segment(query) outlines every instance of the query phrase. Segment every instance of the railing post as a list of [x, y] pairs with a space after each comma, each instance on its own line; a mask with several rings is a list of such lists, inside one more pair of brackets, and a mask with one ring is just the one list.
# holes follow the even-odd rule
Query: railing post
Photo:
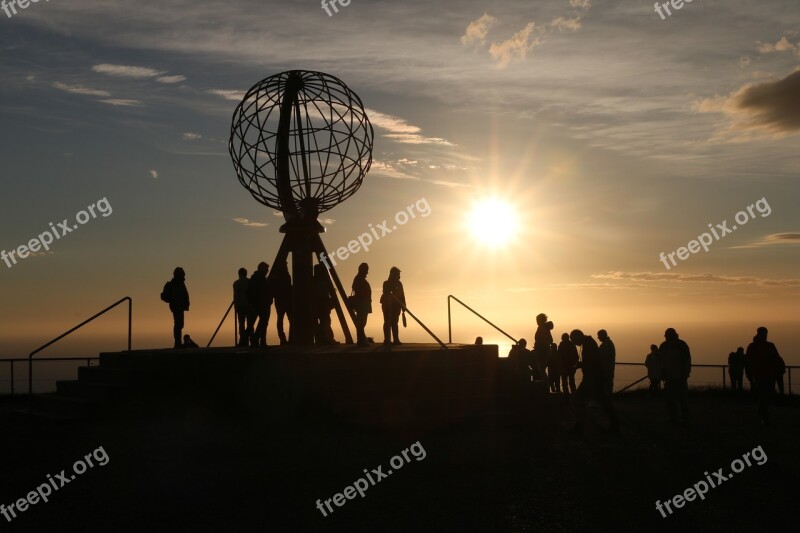
[[792, 395], [792, 387], [791, 372], [792, 368], [790, 366], [788, 369], [788, 383], [789, 395]]
[[725, 368], [726, 368], [723, 364], [722, 369], [722, 374], [723, 390], [726, 390], [726, 385]]
[[128, 297], [129, 312], [128, 323], [128, 350], [130, 353], [132, 342], [131, 344], [132, 338], [132, 298]]
[[14, 360], [10, 361], [10, 365], [11, 389], [10, 387], [11, 396], [13, 397], [15, 393], [14, 386]]
[[451, 314], [451, 295], [448, 295], [447, 301], [448, 323], [448, 343], [452, 345], [452, 337]]

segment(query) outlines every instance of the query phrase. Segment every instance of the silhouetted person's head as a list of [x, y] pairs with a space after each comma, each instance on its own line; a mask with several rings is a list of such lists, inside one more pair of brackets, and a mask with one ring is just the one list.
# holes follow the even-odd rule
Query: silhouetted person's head
[[518, 346], [522, 348], [526, 348], [527, 344], [527, 343], [526, 339], [522, 338], [518, 340], [517, 345]]
[[763, 341], [767, 340], [768, 333], [768, 329], [767, 328], [762, 326], [757, 329], [756, 339]]
[[393, 267], [390, 269], [389, 278], [390, 280], [394, 279], [395, 280], [399, 280], [401, 272], [399, 268], [397, 267]]
[[598, 338], [602, 341], [608, 340], [609, 338], [607, 331], [603, 329], [602, 329], [597, 332], [597, 334]]
[[189, 334], [185, 334], [183, 338], [184, 340], [184, 342], [186, 342], [190, 340], [191, 340], [190, 336]]
[[475, 342], [476, 345], [482, 345], [483, 343], [483, 339], [481, 336], [477, 336], [479, 337], [476, 337]]
[[238, 270], [238, 276], [241, 278], [245, 278], [247, 275], [247, 270], [243, 267]]
[[585, 337], [584, 333], [578, 329], [574, 329], [570, 334], [570, 338], [573, 343], [578, 346], [582, 346], [584, 341]]
[[184, 280], [185, 278], [185, 272], [182, 267], [177, 267], [174, 269], [173, 276], [174, 278], [180, 280]]
[[674, 328], [669, 328], [665, 331], [664, 337], [668, 340], [675, 340], [679, 338], [678, 334]]
[[651, 344], [650, 347], [651, 352], [657, 352], [658, 350], [658, 346], [654, 344]]
[[561, 337], [561, 340], [565, 342], [569, 340], [570, 340], [569, 335], [568, 333], [563, 333]]
[[737, 354], [744, 354], [744, 348], [742, 347], [738, 347], [736, 351]]
[[547, 315], [543, 313], [541, 313], [536, 316], [536, 321], [537, 325], [544, 325], [547, 321]]
[[358, 268], [358, 274], [362, 276], [366, 276], [368, 273], [369, 269], [369, 265], [366, 263], [361, 263]]

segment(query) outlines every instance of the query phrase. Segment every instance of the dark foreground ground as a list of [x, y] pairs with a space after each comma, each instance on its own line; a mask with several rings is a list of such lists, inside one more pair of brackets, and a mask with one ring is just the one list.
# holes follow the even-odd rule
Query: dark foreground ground
[[[692, 393], [693, 423], [686, 428], [666, 424], [662, 402], [636, 393], [624, 394], [615, 401], [624, 424], [620, 438], [603, 433], [605, 422], [597, 409], [589, 409], [594, 421], [583, 436], [568, 436], [561, 428], [571, 423], [570, 410], [553, 397], [548, 408], [531, 409], [530, 431], [508, 423], [466, 423], [461, 426], [421, 432], [398, 430], [389, 435], [366, 428], [316, 420], [300, 421], [290, 429], [277, 427], [268, 420], [239, 419], [212, 406], [178, 402], [109, 420], [63, 424], [30, 421], [8, 414], [8, 403], [0, 407], [2, 475], [0, 502], [8, 505], [65, 469], [69, 476], [73, 463], [102, 445], [109, 458], [108, 464], [90, 469], [50, 496], [50, 502], [33, 505], [10, 523], [0, 516], [2, 531], [112, 532], [388, 531], [763, 531], [798, 530], [797, 500], [800, 477], [800, 402], [787, 402], [773, 408], [774, 425], [762, 428], [757, 422], [755, 403], [714, 391]], [[656, 510], [655, 501], [674, 497], [721, 467], [727, 477], [731, 462], [760, 445], [768, 460], [761, 466], [752, 465], [708, 493], [705, 500], [688, 502], [665, 520]], [[386, 473], [391, 458], [419, 440], [425, 459], [410, 458], [410, 462], [325, 518], [315, 506], [316, 500], [330, 498], [380, 464]]]

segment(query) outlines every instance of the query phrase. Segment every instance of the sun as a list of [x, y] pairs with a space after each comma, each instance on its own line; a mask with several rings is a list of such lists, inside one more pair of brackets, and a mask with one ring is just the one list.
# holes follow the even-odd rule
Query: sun
[[511, 241], [517, 233], [519, 224], [515, 208], [509, 202], [496, 198], [484, 198], [475, 203], [468, 215], [467, 221], [471, 234], [478, 244], [489, 247], [495, 248], [505, 245]]

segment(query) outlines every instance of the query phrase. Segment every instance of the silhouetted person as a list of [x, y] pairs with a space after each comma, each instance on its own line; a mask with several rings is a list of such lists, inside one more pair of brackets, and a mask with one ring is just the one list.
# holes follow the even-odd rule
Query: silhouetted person
[[728, 371], [731, 383], [731, 388], [734, 393], [743, 393], [743, 378], [745, 366], [744, 353], [737, 350], [736, 352], [731, 352], [728, 357]]
[[250, 307], [250, 312], [249, 329], [253, 327], [257, 320], [254, 331], [251, 331], [250, 340], [250, 346], [263, 348], [267, 346], [267, 341], [266, 336], [272, 298], [267, 277], [269, 266], [266, 262], [260, 262], [256, 271], [252, 274], [247, 287], [247, 297]]
[[288, 316], [289, 322], [291, 327], [292, 289], [292, 282], [286, 261], [274, 265], [269, 281], [273, 295], [276, 313], [276, 321], [279, 340], [281, 345], [287, 344], [287, 337], [284, 330], [284, 318]]
[[529, 365], [531, 361], [531, 354], [527, 347], [527, 343], [526, 339], [522, 338], [517, 341], [517, 344], [512, 346], [508, 355], [508, 357], [512, 362], [512, 366], [518, 377], [518, 381], [522, 383], [530, 383], [530, 370]]
[[778, 375], [780, 364], [780, 356], [774, 344], [767, 341], [768, 331], [764, 326], [758, 328], [753, 342], [749, 345], [745, 354], [745, 362], [749, 362], [759, 401], [759, 414], [761, 418], [762, 424], [768, 425], [770, 421], [769, 406], [773, 398], [775, 390], [775, 383]]
[[776, 379], [778, 390], [780, 396], [784, 396], [784, 377], [783, 377], [786, 372], [786, 365], [784, 360], [779, 354], [778, 359], [779, 359], [778, 366], [778, 373]]
[[561, 392], [560, 382], [561, 380], [561, 368], [558, 350], [558, 345], [553, 342], [550, 346], [549, 354], [547, 364], [547, 372], [549, 388], [551, 392]]
[[476, 337], [474, 345], [483, 345], [483, 339], [481, 336], [477, 336], [479, 337]]
[[335, 307], [334, 300], [331, 291], [331, 286], [329, 274], [324, 264], [318, 262], [314, 267], [313, 283], [315, 314], [317, 321], [317, 325], [315, 335], [315, 342], [320, 345], [331, 344], [335, 343], [332, 327], [331, 312]]
[[388, 279], [384, 281], [382, 295], [380, 301], [384, 319], [383, 327], [384, 337], [384, 345], [388, 345], [393, 344], [398, 345], [402, 344], [399, 338], [399, 320], [401, 312], [404, 313], [403, 308], [397, 300], [399, 300], [405, 307], [406, 303], [403, 286], [400, 280], [401, 271], [396, 267], [391, 267]]
[[577, 349], [570, 339], [569, 334], [564, 333], [561, 338], [561, 342], [558, 347], [558, 352], [560, 360], [561, 370], [562, 389], [565, 394], [569, 392], [574, 394], [576, 390], [575, 377], [576, 369], [579, 362], [579, 357]]
[[191, 339], [190, 335], [187, 334], [183, 336], [183, 347], [186, 348], [198, 348], [199, 346]]
[[550, 346], [553, 342], [553, 340], [551, 332], [553, 328], [553, 323], [548, 321], [546, 314], [541, 313], [536, 316], [537, 328], [535, 333], [533, 351], [532, 355], [535, 363], [535, 369], [538, 375], [537, 379], [547, 382], [546, 367], [549, 356]]
[[658, 349], [662, 359], [663, 375], [670, 422], [676, 422], [687, 423], [689, 414], [688, 403], [688, 381], [691, 371], [691, 354], [687, 343], [680, 339], [675, 329], [669, 327], [665, 332], [665, 340]]
[[174, 343], [174, 348], [178, 348], [182, 347], [182, 340], [181, 336], [184, 325], [184, 313], [189, 310], [190, 304], [188, 291], [185, 284], [185, 271], [180, 267], [176, 267], [173, 273], [173, 277], [164, 287], [162, 295], [162, 299], [168, 303], [173, 316], [174, 325], [173, 329]]
[[599, 349], [601, 356], [606, 363], [607, 367], [606, 375], [608, 376], [607, 386], [609, 395], [613, 393], [616, 353], [615, 346], [605, 330], [603, 328], [597, 332], [600, 343]]
[[[756, 390], [749, 360], [745, 356], [745, 352], [743, 347], [739, 347], [736, 352], [737, 356], [741, 356], [741, 357], [744, 362], [744, 373], [749, 385], [749, 390], [751, 394], [755, 394]], [[754, 335], [753, 340], [755, 341], [756, 337]]]
[[661, 388], [662, 372], [663, 366], [660, 353], [659, 353], [657, 345], [653, 344], [650, 347], [650, 353], [646, 356], [645, 363], [647, 370], [650, 383], [648, 391], [651, 395], [659, 392]]
[[238, 278], [233, 284], [233, 298], [235, 314], [238, 325], [239, 339], [238, 346], [243, 346], [245, 347], [249, 345], [249, 337], [247, 323], [248, 318], [250, 315], [250, 308], [247, 297], [247, 288], [248, 284], [247, 271], [244, 267], [238, 270]]
[[582, 346], [581, 359], [578, 366], [582, 369], [583, 378], [576, 392], [576, 396], [579, 400], [576, 405], [576, 425], [573, 431], [582, 434], [585, 421], [586, 401], [595, 400], [605, 411], [610, 423], [609, 431], [618, 435], [620, 431], [618, 418], [612, 403], [611, 396], [608, 392], [607, 382], [609, 378], [607, 374], [607, 365], [600, 354], [598, 345], [593, 338], [576, 329], [570, 333], [570, 339], [577, 346]]
[[358, 273], [354, 278], [352, 284], [351, 308], [355, 317], [355, 323], [357, 335], [357, 344], [360, 346], [368, 346], [369, 342], [365, 332], [365, 328], [368, 320], [368, 315], [372, 313], [372, 290], [367, 278], [369, 271], [369, 267], [367, 263], [361, 263], [358, 268]]

